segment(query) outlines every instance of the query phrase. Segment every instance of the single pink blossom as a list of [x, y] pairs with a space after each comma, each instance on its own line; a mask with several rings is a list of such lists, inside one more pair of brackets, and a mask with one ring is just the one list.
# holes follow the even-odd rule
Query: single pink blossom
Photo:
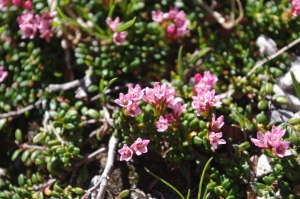
[[166, 120], [167, 118], [168, 124], [172, 124], [174, 121], [175, 120], [173, 114], [166, 114], [165, 117]]
[[174, 25], [173, 24], [169, 24], [167, 27], [167, 34], [169, 35], [173, 35], [175, 33], [176, 29]]
[[197, 93], [201, 91], [211, 90], [214, 83], [215, 84], [218, 80], [218, 78], [212, 74], [211, 75], [210, 71], [205, 71], [203, 77], [201, 77], [199, 81], [198, 81], [194, 87], [194, 88]]
[[118, 27], [119, 21], [120, 23], [120, 18], [118, 17], [117, 16], [113, 22], [112, 20], [109, 16], [106, 20], [106, 22], [109, 27], [111, 31], [115, 32]]
[[38, 27], [40, 34], [40, 38], [43, 38], [49, 43], [52, 37], [53, 37], [53, 33], [54, 27], [52, 26], [52, 22], [53, 18], [52, 14], [48, 12], [45, 12], [47, 13], [43, 13], [40, 17], [40, 15], [36, 15], [37, 23], [38, 23]]
[[144, 94], [143, 92], [144, 92], [139, 85], [137, 85], [133, 88], [131, 84], [128, 87], [128, 92], [131, 96], [132, 97], [132, 101], [137, 102], [141, 100]]
[[156, 10], [158, 11], [152, 11], [152, 20], [158, 22], [158, 23], [162, 23], [164, 19], [163, 16], [164, 13], [160, 10]]
[[276, 155], [277, 156], [281, 158], [285, 157], [283, 156], [288, 156], [292, 154], [291, 151], [288, 150], [290, 143], [291, 142], [285, 141], [276, 141], [278, 142], [274, 142], [273, 145], [273, 150]]
[[171, 87], [167, 89], [165, 93], [164, 99], [166, 103], [169, 103], [174, 99], [175, 95], [175, 88], [173, 87]]
[[125, 95], [122, 93], [120, 93], [119, 96], [119, 98], [113, 101], [116, 103], [120, 106], [125, 108], [129, 106], [133, 103], [132, 100], [132, 96], [129, 94], [131, 93], [129, 93]]
[[22, 5], [22, 0], [12, 0], [12, 3], [18, 7], [21, 7]]
[[298, 17], [300, 14], [300, 0], [292, 0], [292, 15], [296, 17]]
[[198, 73], [194, 75], [194, 78], [195, 84], [198, 84], [202, 78], [202, 75], [199, 73]]
[[138, 156], [142, 154], [142, 153], [146, 153], [148, 152], [147, 145], [149, 144], [150, 140], [143, 140], [140, 138], [138, 138], [130, 147], [134, 152], [135, 150], [136, 155], [138, 155]]
[[217, 149], [218, 145], [221, 144], [226, 144], [226, 141], [224, 139], [220, 139], [222, 136], [222, 132], [217, 133], [213, 132], [210, 132], [209, 137], [210, 144], [211, 144], [214, 149]]
[[132, 158], [133, 154], [133, 153], [132, 149], [125, 144], [124, 143], [123, 148], [119, 149], [118, 152], [121, 156], [120, 159], [120, 161], [128, 161]]
[[268, 141], [264, 134], [260, 133], [262, 132], [257, 132], [257, 139], [253, 138], [251, 138], [251, 141], [257, 146], [261, 148], [268, 148]]
[[215, 114], [212, 114], [211, 130], [215, 132], [217, 132], [221, 129], [224, 124], [224, 117], [222, 114], [216, 121], [216, 117]]
[[142, 98], [143, 100], [144, 101], [152, 105], [155, 105], [156, 103], [156, 99], [154, 93], [154, 89], [147, 87], [144, 89], [143, 89], [145, 94], [144, 94]]
[[3, 82], [6, 77], [8, 76], [8, 72], [6, 71], [4, 71], [4, 66], [0, 66], [0, 82]]
[[120, 32], [115, 32], [113, 35], [113, 40], [116, 45], [120, 45], [125, 41], [127, 33], [124, 31]]
[[276, 127], [274, 126], [273, 125], [271, 132], [266, 132], [265, 136], [268, 141], [269, 145], [274, 146], [275, 143], [281, 140], [284, 135], [286, 130], [281, 128], [281, 126]]
[[178, 12], [178, 8], [176, 7], [170, 7], [170, 9], [168, 15], [169, 20], [174, 20], [175, 19]]
[[165, 83], [161, 85], [160, 84], [159, 82], [155, 82], [154, 85], [154, 90], [153, 88], [154, 92], [154, 96], [158, 99], [160, 100], [164, 98], [167, 90], [167, 85]]
[[26, 0], [23, 6], [25, 9], [30, 10], [32, 6], [32, 1], [31, 0], [27, 0], [27, 2]]
[[162, 116], [160, 116], [159, 119], [159, 121], [155, 122], [155, 126], [157, 127], [157, 131], [159, 132], [163, 132], [167, 130], [168, 128], [168, 120], [166, 119]]
[[178, 38], [183, 36], [189, 33], [188, 26], [189, 21], [187, 19], [184, 24], [185, 25], [180, 26], [182, 27], [177, 27], [176, 32], [176, 37]]
[[8, 0], [0, 0], [0, 10], [2, 10], [5, 6], [6, 8], [6, 1]]
[[185, 15], [184, 11], [180, 10], [182, 11], [180, 11], [176, 14], [175, 21], [175, 26], [178, 27], [182, 27], [186, 22], [186, 13]]
[[185, 110], [187, 106], [187, 104], [182, 105], [182, 104], [181, 100], [177, 99], [175, 99], [171, 101], [168, 106], [170, 108], [173, 110], [173, 114], [175, 118], [179, 118]]
[[141, 110], [136, 103], [132, 103], [131, 105], [126, 107], [126, 110], [128, 114], [132, 117], [134, 117], [138, 116], [141, 112]]

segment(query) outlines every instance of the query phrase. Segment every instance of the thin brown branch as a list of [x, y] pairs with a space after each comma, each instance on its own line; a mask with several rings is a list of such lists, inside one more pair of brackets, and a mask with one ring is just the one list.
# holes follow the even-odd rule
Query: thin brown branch
[[246, 76], [243, 77], [243, 79], [245, 79], [249, 77], [255, 70], [267, 62], [273, 59], [279, 55], [280, 54], [284, 52], [295, 45], [300, 42], [300, 37], [298, 38], [289, 44], [279, 50], [275, 53], [267, 57], [262, 60], [258, 61], [252, 69], [248, 72]]
[[76, 80], [62, 84], [50, 84], [48, 87], [50, 92], [64, 91], [67, 90], [78, 87], [84, 82], [84, 79], [80, 79], [79, 81], [78, 79]]
[[76, 163], [74, 166], [77, 167], [82, 166], [80, 165], [85, 164], [91, 161], [94, 157], [103, 152], [107, 150], [107, 147], [103, 147], [95, 151], [87, 156], [82, 160]]
[[51, 179], [50, 179], [45, 183], [41, 185], [38, 186], [34, 185], [33, 186], [33, 190], [37, 191], [46, 187], [53, 184], [55, 182], [56, 182], [57, 179], [53, 178]]
[[66, 141], [63, 140], [61, 136], [57, 133], [56, 129], [53, 127], [52, 123], [50, 123], [50, 127], [58, 140], [61, 142], [61, 146], [65, 146], [66, 142]]
[[16, 111], [12, 111], [7, 113], [0, 114], [0, 118], [16, 117], [26, 112], [27, 111], [31, 110], [36, 107], [40, 105], [42, 102], [42, 100], [40, 99], [33, 104], [28, 106]]
[[20, 143], [19, 148], [24, 149], [31, 149], [42, 150], [47, 151], [50, 149], [47, 147], [45, 147], [37, 145], [22, 144], [21, 145]]

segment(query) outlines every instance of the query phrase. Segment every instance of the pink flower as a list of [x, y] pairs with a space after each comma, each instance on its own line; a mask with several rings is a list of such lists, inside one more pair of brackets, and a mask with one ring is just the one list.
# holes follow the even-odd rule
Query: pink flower
[[211, 144], [214, 149], [217, 149], [218, 145], [221, 144], [226, 144], [226, 141], [224, 139], [220, 139], [222, 136], [222, 132], [217, 133], [213, 132], [210, 132], [209, 137], [210, 144]]
[[221, 105], [220, 96], [215, 96], [215, 90], [211, 90], [213, 91], [202, 91], [198, 92], [197, 96], [192, 96], [193, 101], [192, 103], [192, 107], [196, 109], [197, 115], [200, 116], [203, 111], [206, 115], [207, 114], [210, 108], [216, 106]]
[[186, 20], [186, 13], [185, 15], [184, 11], [181, 10], [181, 11], [176, 14], [175, 21], [176, 21], [175, 24], [176, 27], [181, 27], [185, 24]]
[[211, 89], [214, 83], [215, 84], [218, 80], [219, 79], [208, 71], [205, 71], [203, 77], [200, 78], [198, 83], [194, 86], [194, 88], [197, 93], [201, 91], [211, 90]]
[[31, 0], [27, 0], [27, 2], [26, 0], [23, 6], [24, 8], [28, 10], [31, 9], [32, 5], [32, 1]]
[[22, 5], [22, 0], [12, 0], [12, 3], [18, 7], [21, 7]]
[[6, 77], [8, 76], [8, 72], [6, 71], [4, 71], [4, 66], [0, 66], [0, 82], [3, 82]]
[[168, 124], [170, 124], [174, 122], [174, 118], [173, 114], [166, 114], [165, 117], [166, 120], [167, 118]]
[[144, 91], [145, 91], [145, 96], [144, 94], [142, 98], [143, 100], [144, 101], [152, 105], [155, 105], [156, 103], [156, 99], [154, 95], [154, 89], [153, 89], [146, 87]]
[[131, 148], [130, 148], [125, 144], [124, 144], [122, 149], [120, 149], [119, 148], [118, 153], [121, 154], [120, 161], [121, 161], [125, 160], [128, 161], [132, 158], [133, 154], [133, 152]]
[[142, 154], [142, 153], [146, 153], [148, 152], [147, 145], [149, 144], [150, 140], [143, 140], [140, 138], [138, 138], [130, 147], [131, 149], [135, 151], [136, 155], [138, 155], [138, 156]]
[[278, 142], [274, 142], [273, 145], [273, 150], [276, 155], [277, 156], [281, 158], [285, 157], [283, 156], [288, 156], [292, 154], [291, 151], [288, 150], [290, 143], [291, 142], [285, 141], [276, 141]]
[[129, 106], [133, 103], [132, 100], [132, 96], [129, 94], [131, 93], [129, 93], [125, 95], [122, 93], [119, 94], [119, 99], [114, 100], [114, 102], [118, 104], [119, 106], [124, 107], [125, 107], [125, 108]]
[[300, 14], [300, 0], [292, 0], [292, 15], [296, 17], [298, 17]]
[[182, 27], [177, 27], [176, 32], [176, 37], [181, 37], [189, 33], [188, 26], [189, 21], [187, 19], [184, 24], [185, 25], [180, 26]]
[[130, 106], [126, 107], [126, 110], [128, 114], [132, 117], [134, 117], [138, 116], [141, 112], [141, 110], [136, 103], [132, 103]]
[[0, 0], [0, 10], [4, 8], [5, 6], [6, 8], [6, 0]]
[[173, 110], [173, 113], [175, 118], [179, 118], [185, 110], [187, 106], [186, 104], [182, 105], [181, 100], [177, 99], [175, 99], [170, 102], [168, 106]]
[[261, 148], [268, 148], [268, 143], [267, 139], [264, 134], [260, 133], [262, 132], [257, 132], [257, 137], [258, 139], [251, 138], [251, 141], [257, 146]]
[[106, 22], [108, 25], [111, 31], [115, 32], [115, 31], [118, 27], [119, 21], [120, 23], [120, 18], [118, 17], [117, 16], [113, 22], [112, 20], [109, 16], [106, 20]]
[[37, 25], [36, 20], [32, 11], [28, 11], [25, 15], [24, 13], [22, 14], [17, 19], [18, 24], [19, 22], [19, 27], [22, 33], [22, 34], [21, 38], [24, 39], [28, 38], [33, 39], [37, 31]]
[[174, 25], [172, 24], [171, 24], [167, 26], [167, 34], [169, 35], [173, 35], [175, 33], [176, 29]]
[[176, 7], [172, 7], [174, 8], [170, 7], [170, 9], [168, 15], [169, 20], [174, 20], [175, 19], [178, 12], [178, 8]]
[[215, 118], [215, 114], [212, 114], [212, 118], [211, 127], [212, 131], [217, 132], [221, 129], [224, 124], [224, 116], [222, 115], [218, 118], [216, 119], [218, 120], [215, 120], [216, 116]]
[[144, 94], [139, 85], [136, 85], [134, 89], [131, 84], [127, 87], [130, 87], [128, 88], [128, 92], [131, 96], [132, 98], [132, 101], [137, 102], [141, 100]]
[[38, 27], [40, 34], [40, 38], [45, 38], [47, 42], [51, 42], [50, 41], [53, 36], [53, 32], [54, 28], [52, 25], [52, 21], [53, 17], [50, 12], [45, 12], [47, 13], [43, 13], [42, 16], [38, 15], [36, 15], [37, 23], [38, 23]]
[[154, 95], [158, 100], [159, 98], [159, 100], [164, 98], [165, 96], [165, 95], [167, 88], [166, 84], [163, 84], [161, 87], [159, 82], [155, 82], [154, 85]]
[[168, 128], [168, 120], [166, 119], [162, 116], [160, 116], [159, 119], [159, 121], [155, 122], [155, 126], [157, 127], [157, 131], [159, 132], [163, 132], [167, 130]]
[[198, 84], [202, 78], [202, 75], [199, 73], [198, 73], [194, 75], [194, 78], [195, 84]]
[[164, 19], [163, 16], [163, 12], [160, 10], [156, 10], [158, 11], [152, 11], [152, 20], [158, 22], [158, 23], [162, 23]]
[[113, 40], [116, 45], [120, 45], [125, 41], [127, 33], [124, 31], [120, 32], [115, 32], [113, 35]]
[[284, 135], [286, 130], [282, 130], [281, 126], [276, 127], [274, 126], [273, 125], [271, 132], [266, 132], [265, 136], [269, 144], [269, 145], [274, 146], [275, 143], [276, 145], [276, 142], [280, 141]]

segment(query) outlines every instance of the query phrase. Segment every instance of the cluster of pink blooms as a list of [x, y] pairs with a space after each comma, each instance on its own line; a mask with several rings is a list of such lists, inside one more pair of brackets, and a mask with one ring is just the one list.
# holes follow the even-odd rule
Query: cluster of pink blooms
[[0, 66], [0, 82], [3, 82], [6, 77], [8, 76], [8, 72], [6, 71], [4, 71], [4, 66]]
[[195, 82], [194, 88], [195, 94], [196, 95], [192, 96], [193, 101], [192, 103], [192, 107], [196, 109], [197, 115], [199, 116], [202, 114], [206, 116], [207, 116], [211, 107], [215, 107], [216, 106], [221, 105], [220, 96], [215, 96], [215, 91], [212, 87], [218, 80], [219, 79], [208, 71], [205, 71], [203, 76], [203, 78], [201, 74], [197, 74], [194, 76]]
[[168, 13], [164, 13], [160, 10], [154, 11], [152, 11], [152, 20], [153, 20], [161, 24], [165, 27], [166, 27], [166, 30], [168, 37], [175, 40], [189, 33], [188, 26], [190, 22], [187, 18], [186, 20], [186, 15], [184, 11], [179, 11], [177, 7], [171, 7]]
[[139, 138], [129, 147], [125, 144], [124, 143], [123, 148], [119, 149], [118, 152], [121, 156], [120, 157], [120, 161], [129, 161], [132, 157], [134, 153], [139, 156], [140, 155], [144, 153], [147, 153], [148, 151], [147, 147], [150, 141], [151, 140], [143, 140], [140, 138]]
[[119, 32], [115, 32], [118, 27], [118, 25], [120, 21], [119, 17], [116, 17], [115, 20], [112, 20], [109, 16], [106, 20], [106, 22], [108, 25], [111, 31], [114, 32], [113, 35], [113, 40], [116, 45], [121, 45], [125, 40], [127, 35], [126, 31]]
[[216, 117], [215, 114], [212, 114], [211, 131], [209, 134], [209, 139], [210, 143], [214, 149], [217, 149], [218, 145], [221, 144], [226, 144], [226, 141], [224, 139], [220, 139], [222, 136], [223, 135], [222, 132], [219, 132], [222, 127], [224, 124], [224, 117], [222, 114], [216, 121]]
[[292, 0], [292, 8], [291, 12], [292, 10], [292, 15], [296, 17], [300, 15], [300, 0]]
[[35, 16], [32, 11], [27, 11], [26, 13], [22, 13], [17, 19], [18, 24], [19, 22], [19, 27], [22, 32], [22, 37], [20, 38], [24, 39], [28, 38], [33, 39], [37, 31], [39, 30], [40, 36], [40, 38], [44, 38], [49, 43], [52, 37], [54, 28], [52, 25], [53, 14], [52, 14], [48, 12], [44, 13], [41, 15], [36, 14]]
[[272, 127], [271, 133], [270, 131], [268, 131], [264, 134], [260, 132], [257, 132], [257, 139], [251, 138], [251, 140], [254, 144], [260, 148], [265, 149], [267, 149], [275, 154], [277, 157], [282, 158], [285, 156], [288, 156], [292, 154], [291, 151], [288, 150], [290, 143], [290, 142], [281, 140], [284, 135], [286, 131], [286, 129], [282, 129], [281, 125], [277, 127], [273, 126]]
[[[27, 0], [24, 2], [21, 0], [12, 0], [12, 4], [13, 4], [18, 7], [22, 7], [26, 9], [30, 9], [32, 6], [32, 0]], [[0, 10], [8, 5], [7, 2], [8, 4], [7, 0], [0, 0]]]
[[[141, 113], [141, 109], [138, 107], [137, 102], [141, 100], [145, 101], [145, 102], [150, 104], [154, 107], [154, 111], [156, 116], [160, 116], [158, 121], [154, 123], [158, 132], [163, 132], [167, 130], [171, 124], [175, 125], [178, 123], [178, 119], [186, 108], [186, 105], [182, 105], [181, 100], [175, 98], [175, 88], [173, 87], [168, 88], [167, 84], [165, 83], [161, 85], [159, 82], [154, 82], [154, 88], [147, 87], [142, 90], [140, 86], [136, 85], [133, 89], [132, 85], [129, 85], [128, 94], [119, 93], [119, 98], [113, 101], [126, 110], [127, 114], [133, 117], [137, 116]], [[167, 107], [168, 108], [172, 109], [172, 113], [167, 114], [162, 116], [166, 111]]]

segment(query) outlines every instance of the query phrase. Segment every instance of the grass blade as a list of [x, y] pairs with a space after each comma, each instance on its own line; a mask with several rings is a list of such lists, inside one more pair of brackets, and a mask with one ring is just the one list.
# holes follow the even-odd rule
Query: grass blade
[[184, 196], [173, 186], [163, 179], [159, 177], [150, 171], [145, 167], [145, 170], [153, 176], [168, 186], [172, 189], [183, 199], [184, 199]]
[[136, 17], [133, 18], [133, 19], [126, 22], [125, 23], [120, 25], [116, 30], [116, 32], [121, 32], [127, 29], [135, 23]]
[[179, 77], [182, 78], [183, 76], [182, 61], [182, 46], [180, 46], [178, 54], [177, 65], [178, 65], [177, 72]]
[[297, 81], [293, 72], [291, 72], [291, 77], [293, 82], [294, 88], [299, 99], [300, 99], [300, 87]]
[[204, 179], [205, 173], [209, 165], [213, 158], [212, 156], [207, 162], [205, 166], [201, 175], [199, 186], [198, 195], [198, 199], [200, 199], [201, 195], [203, 181]]

